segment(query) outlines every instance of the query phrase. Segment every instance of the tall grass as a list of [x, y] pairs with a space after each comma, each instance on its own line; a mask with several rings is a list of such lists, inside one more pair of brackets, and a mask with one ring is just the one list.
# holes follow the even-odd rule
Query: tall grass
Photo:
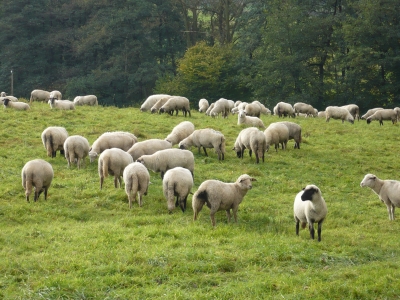
[[[135, 203], [130, 211], [124, 189], [114, 189], [112, 177], [106, 178], [104, 188], [100, 190], [97, 164], [86, 161], [85, 167], [79, 170], [74, 166], [69, 169], [65, 159], [58, 156], [52, 159], [47, 156], [39, 135], [47, 126], [64, 126], [70, 135], [79, 134], [85, 136], [91, 144], [102, 132], [119, 130], [132, 132], [141, 140], [152, 138], [165, 138], [175, 125], [186, 119], [182, 116], [154, 115], [139, 112], [137, 108], [93, 107], [78, 107], [76, 111], [53, 111], [46, 104], [34, 103], [29, 112], [1, 111], [0, 150], [0, 297], [6, 299], [211, 299], [255, 299], [259, 298], [308, 299], [400, 299], [399, 221], [389, 221], [386, 207], [370, 189], [363, 189], [358, 185], [366, 173], [373, 173], [384, 179], [399, 179], [399, 125], [357, 122], [353, 125], [332, 120], [327, 124], [324, 119], [300, 118], [292, 120], [303, 127], [303, 142], [300, 150], [294, 149], [291, 140], [287, 151], [268, 151], [265, 162], [258, 164], [246, 154], [239, 160], [231, 149], [240, 129], [236, 117], [214, 119], [193, 111], [191, 120], [198, 129], [210, 127], [225, 133], [228, 151], [223, 162], [218, 161], [216, 153], [209, 151], [209, 158], [192, 149], [195, 155], [195, 189], [206, 179], [216, 179], [231, 182], [244, 172], [257, 179], [239, 207], [238, 222], [227, 224], [224, 211], [216, 214], [216, 229], [211, 226], [208, 207], [203, 208], [199, 220], [193, 222], [189, 196], [188, 210], [184, 213], [177, 209], [172, 215], [168, 213], [159, 174], [150, 172], [152, 184], [141, 208]], [[328, 205], [328, 215], [322, 230], [322, 241], [310, 240], [308, 231], [304, 230], [296, 237], [293, 215], [293, 203], [296, 193], [309, 183], [318, 184]], [[26, 161], [41, 157], [52, 164], [55, 174], [47, 202], [41, 197], [38, 202], [26, 203], [20, 177], [21, 170]], [[261, 116], [265, 124], [280, 120], [274, 116]]]

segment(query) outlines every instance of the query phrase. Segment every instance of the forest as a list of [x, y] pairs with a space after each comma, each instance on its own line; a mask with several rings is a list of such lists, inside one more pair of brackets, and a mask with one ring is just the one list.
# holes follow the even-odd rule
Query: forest
[[201, 97], [213, 101], [223, 98], [246, 101], [258, 100], [271, 108], [278, 101], [309, 103], [320, 110], [330, 105], [358, 104], [361, 110], [378, 106], [391, 108], [400, 105], [400, 1], [394, 0], [145, 0], [1, 0], [0, 5], [0, 45], [0, 89], [17, 97], [28, 99], [33, 89], [61, 90], [66, 100], [79, 95], [96, 94], [101, 105], [137, 106], [148, 96], [155, 93], [164, 93], [186, 96], [195, 106]]

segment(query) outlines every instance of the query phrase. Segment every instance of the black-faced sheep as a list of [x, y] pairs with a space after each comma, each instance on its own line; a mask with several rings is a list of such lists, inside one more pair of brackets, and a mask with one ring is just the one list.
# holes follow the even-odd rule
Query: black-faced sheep
[[[173, 208], [180, 206], [183, 213], [186, 209], [187, 198], [193, 186], [193, 178], [191, 173], [188, 169], [180, 167], [176, 167], [168, 170], [165, 174], [163, 180], [163, 192], [167, 202], [168, 209], [170, 213], [175, 209]], [[176, 195], [176, 201], [173, 200]]]
[[368, 124], [369, 124], [374, 120], [378, 120], [380, 125], [382, 126], [383, 124], [383, 120], [391, 120], [393, 125], [394, 124], [397, 122], [397, 112], [393, 109], [383, 109], [381, 110], [377, 110], [374, 114], [370, 116], [366, 119], [367, 123]]
[[147, 168], [140, 163], [134, 162], [126, 166], [123, 172], [123, 178], [125, 185], [125, 191], [128, 197], [129, 205], [130, 210], [132, 206], [132, 202], [136, 202], [137, 194], [139, 194], [138, 201], [139, 207], [143, 206], [142, 205], [142, 199], [143, 195], [147, 195], [148, 188], [150, 181], [150, 176]]
[[238, 117], [238, 123], [236, 124], [240, 125], [243, 124], [253, 126], [255, 127], [266, 128], [263, 122], [260, 118], [256, 117], [247, 116], [245, 111], [243, 110], [239, 110]]
[[30, 108], [30, 107], [27, 103], [21, 102], [15, 102], [11, 101], [8, 97], [3, 99], [3, 104], [5, 108], [12, 108], [16, 110], [29, 110]]
[[342, 120], [342, 123], [344, 123], [344, 121], [347, 121], [351, 123], [352, 125], [354, 122], [354, 118], [351, 114], [346, 108], [335, 106], [328, 106], [325, 111], [326, 115], [326, 122], [329, 122], [330, 118], [335, 119]]
[[36, 202], [43, 191], [45, 200], [47, 200], [47, 196], [48, 190], [50, 186], [54, 176], [54, 172], [51, 164], [41, 159], [36, 159], [30, 161], [25, 164], [23, 168], [21, 173], [22, 181], [22, 185], [25, 190], [26, 200], [29, 203], [29, 196], [31, 193], [34, 186], [35, 191], [34, 200]]
[[64, 127], [52, 126], [47, 128], [42, 132], [41, 136], [42, 142], [47, 152], [47, 156], [52, 157], [56, 157], [56, 151], [60, 151], [60, 154], [64, 156], [65, 152], [64, 151], [64, 145], [65, 141], [68, 137], [68, 133], [66, 129]]
[[172, 148], [172, 146], [170, 142], [164, 140], [158, 139], [150, 139], [144, 141], [135, 143], [127, 152], [131, 155], [134, 161], [136, 161], [140, 156], [145, 155], [149, 155], [153, 154], [158, 151], [161, 150]]
[[47, 102], [50, 98], [50, 92], [42, 90], [40, 90], [36, 89], [31, 92], [30, 101], [31, 104], [32, 102], [37, 100]]
[[65, 140], [64, 144], [65, 158], [66, 158], [68, 163], [68, 167], [70, 167], [71, 163], [75, 163], [75, 161], [79, 170], [81, 165], [81, 164], [85, 159], [88, 155], [90, 146], [88, 141], [85, 137], [78, 135], [72, 135], [74, 136], [70, 136]]
[[114, 184], [115, 188], [118, 188], [118, 182], [121, 188], [121, 177], [123, 174], [124, 170], [129, 164], [133, 162], [131, 155], [124, 151], [118, 148], [110, 148], [112, 149], [107, 149], [102, 152], [99, 157], [98, 166], [98, 171], [100, 179], [100, 189], [102, 189], [103, 184], [104, 180], [109, 174], [114, 176]]
[[98, 101], [97, 96], [93, 95], [87, 95], [83, 96], [76, 96], [73, 101], [74, 105], [77, 106], [87, 105], [90, 106], [96, 106], [98, 105]]
[[170, 96], [166, 94], [156, 94], [148, 97], [141, 106], [140, 109], [141, 112], [149, 111], [151, 108], [158, 100], [167, 96]]
[[164, 139], [169, 142], [174, 146], [194, 132], [195, 128], [195, 126], [189, 121], [183, 121], [174, 127], [170, 134]]

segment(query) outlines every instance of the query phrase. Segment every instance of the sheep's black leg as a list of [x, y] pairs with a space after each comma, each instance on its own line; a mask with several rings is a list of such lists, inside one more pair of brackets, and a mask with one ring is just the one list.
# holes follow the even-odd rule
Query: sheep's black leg
[[178, 207], [179, 205], [179, 197], [177, 196], [176, 198], [175, 207]]
[[207, 151], [206, 153], [206, 149], [203, 145], [203, 149], [206, 156], [208, 156]]
[[299, 234], [299, 230], [300, 224], [299, 220], [296, 220], [296, 233], [297, 237]]
[[313, 240], [314, 239], [315, 233], [314, 226], [314, 222], [312, 221], [310, 221], [309, 226], [310, 236]]
[[321, 237], [322, 227], [323, 220], [322, 219], [319, 223], [318, 221], [318, 241], [321, 241]]

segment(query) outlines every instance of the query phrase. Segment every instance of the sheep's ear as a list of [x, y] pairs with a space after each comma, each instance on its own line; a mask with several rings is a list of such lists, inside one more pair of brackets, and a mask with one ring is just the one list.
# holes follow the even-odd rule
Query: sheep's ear
[[258, 181], [254, 178], [250, 178], [251, 181]]
[[305, 187], [301, 189], [304, 191], [305, 189]]

